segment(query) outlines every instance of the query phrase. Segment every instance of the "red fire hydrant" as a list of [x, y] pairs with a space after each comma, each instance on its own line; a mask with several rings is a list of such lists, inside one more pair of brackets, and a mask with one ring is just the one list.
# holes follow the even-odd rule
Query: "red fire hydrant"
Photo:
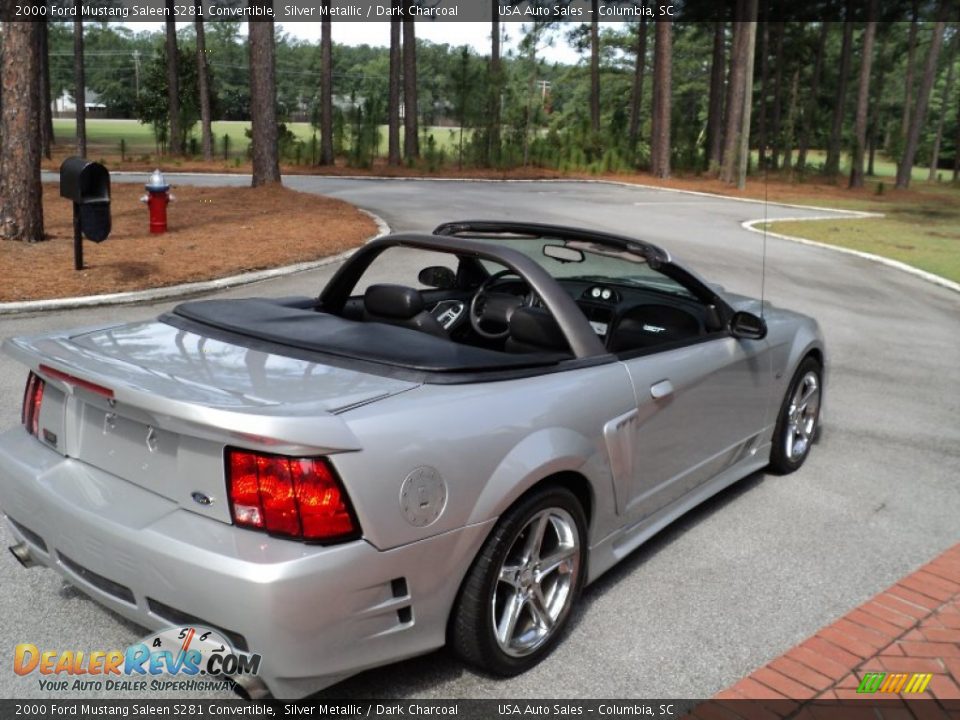
[[145, 186], [147, 194], [141, 197], [140, 201], [148, 204], [150, 223], [150, 234], [161, 234], [167, 232], [167, 205], [175, 200], [173, 194], [169, 192], [170, 186], [165, 180], [160, 170], [156, 169], [151, 176], [149, 181]]

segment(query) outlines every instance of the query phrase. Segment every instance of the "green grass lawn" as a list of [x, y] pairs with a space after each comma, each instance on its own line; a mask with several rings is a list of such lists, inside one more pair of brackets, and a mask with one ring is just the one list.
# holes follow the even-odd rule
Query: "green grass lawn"
[[885, 213], [883, 218], [781, 222], [770, 223], [768, 227], [775, 232], [875, 254], [894, 259], [960, 283], [960, 187], [926, 185], [922, 199], [906, 202], [842, 203], [849, 208]]
[[[154, 154], [157, 150], [152, 128], [135, 120], [88, 119], [86, 124], [88, 152], [91, 156], [120, 154], [121, 138], [125, 143], [125, 155], [136, 158], [143, 155]], [[223, 158], [225, 136], [229, 137], [229, 157], [244, 157], [250, 142], [244, 133], [250, 126], [249, 121], [214, 121], [212, 126], [216, 156]], [[447, 127], [426, 127], [421, 131], [433, 136], [438, 148], [450, 155], [456, 152], [458, 145], [458, 130]], [[59, 118], [53, 121], [56, 140], [58, 145], [69, 145], [73, 143], [75, 134], [75, 120]], [[287, 127], [304, 143], [309, 143], [316, 131], [310, 123], [287, 123]], [[380, 144], [382, 153], [387, 154], [387, 126], [380, 126]], [[199, 142], [200, 130], [199, 124], [192, 129], [192, 134]]]
[[[874, 166], [875, 175], [866, 177], [866, 182], [892, 181], [896, 178], [897, 168], [896, 162], [877, 153]], [[822, 150], [810, 149], [807, 154], [807, 165], [815, 171], [826, 162], [826, 152]], [[841, 154], [839, 173], [841, 178], [848, 178], [851, 166], [851, 155], [845, 152]], [[929, 168], [924, 166], [913, 166], [911, 180], [926, 181], [929, 174]], [[751, 152], [752, 162], [755, 168], [758, 160], [758, 154], [755, 150]], [[941, 172], [945, 178], [949, 179], [949, 171], [943, 170]]]

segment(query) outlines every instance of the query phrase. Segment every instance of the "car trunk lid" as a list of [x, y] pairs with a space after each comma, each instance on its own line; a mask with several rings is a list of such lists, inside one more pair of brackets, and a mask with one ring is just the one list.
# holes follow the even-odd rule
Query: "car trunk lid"
[[415, 388], [416, 383], [237, 345], [156, 322], [8, 340], [3, 346], [7, 353], [24, 362], [48, 382], [41, 413], [39, 438], [55, 451], [136, 484], [194, 511], [230, 522], [225, 495], [223, 450], [229, 445], [294, 456], [315, 456], [361, 449], [358, 441], [337, 413]]

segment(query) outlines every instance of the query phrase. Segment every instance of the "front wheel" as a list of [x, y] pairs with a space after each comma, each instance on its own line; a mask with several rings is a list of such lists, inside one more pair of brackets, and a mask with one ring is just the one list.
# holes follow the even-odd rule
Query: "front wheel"
[[455, 606], [451, 626], [451, 644], [455, 652], [466, 661], [491, 673], [507, 676], [519, 674], [536, 665], [551, 651], [569, 618], [570, 612], [582, 586], [586, 569], [586, 520], [580, 503], [570, 491], [558, 486], [537, 491], [523, 499], [502, 517], [485, 543], [468, 573]]
[[822, 393], [822, 367], [816, 359], [808, 357], [802, 361], [791, 382], [783, 402], [774, 431], [770, 462], [771, 469], [780, 474], [787, 474], [799, 469], [807, 457], [817, 433]]

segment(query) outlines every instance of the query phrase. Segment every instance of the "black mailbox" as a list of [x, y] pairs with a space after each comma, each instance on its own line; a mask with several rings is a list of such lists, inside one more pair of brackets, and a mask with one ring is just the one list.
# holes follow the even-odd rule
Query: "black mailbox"
[[110, 196], [110, 174], [103, 165], [78, 157], [70, 157], [63, 162], [60, 169], [60, 195], [74, 202], [75, 216], [75, 224], [79, 219], [79, 230], [89, 239], [95, 242], [102, 242], [109, 236], [111, 229]]

